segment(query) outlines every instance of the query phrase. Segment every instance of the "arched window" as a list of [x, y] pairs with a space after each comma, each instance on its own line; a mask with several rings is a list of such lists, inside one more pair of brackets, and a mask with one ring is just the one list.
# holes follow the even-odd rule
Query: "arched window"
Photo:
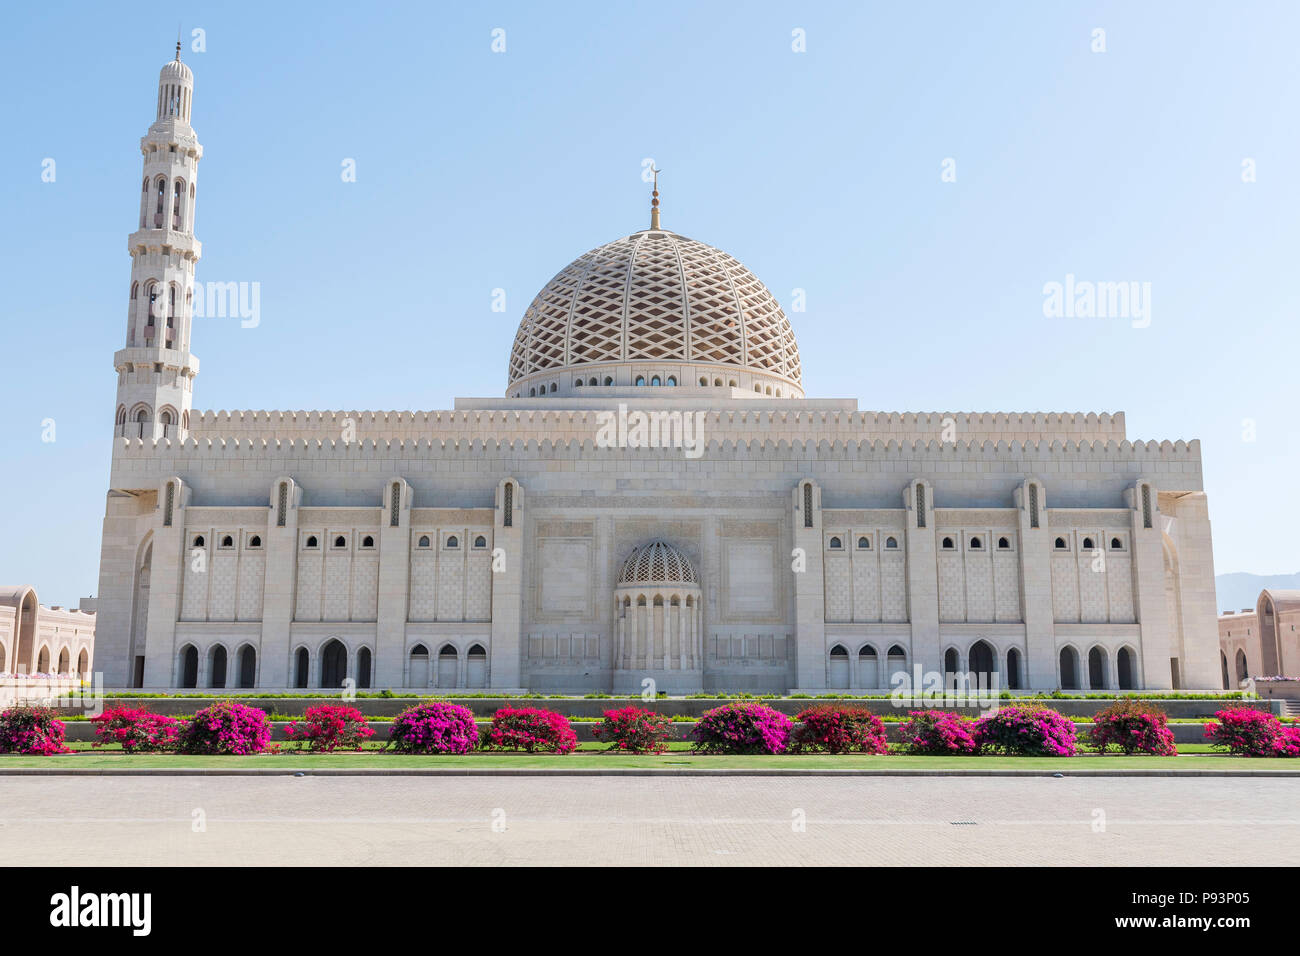
[[887, 538], [885, 546], [887, 550], [893, 550], [898, 548], [897, 538], [891, 536]]
[[875, 688], [883, 686], [879, 676], [879, 665], [877, 653], [874, 647], [868, 645], [861, 647], [858, 653], [858, 686], [864, 688]]
[[598, 386], [598, 380], [595, 376], [591, 376], [589, 380], [589, 386]]
[[827, 685], [834, 689], [848, 688], [850, 683], [849, 676], [849, 657], [846, 648], [842, 645], [837, 644], [830, 649], [829, 656], [827, 679]]
[[1021, 688], [1020, 669], [1021, 671], [1020, 656], [1020, 652], [1015, 648], [1010, 648], [1007, 653], [1006, 687], [1013, 690]]
[[861, 536], [858, 538], [857, 545], [858, 549], [863, 550], [870, 550], [870, 538], [866, 536]]
[[[1119, 690], [1131, 690], [1136, 689], [1136, 671], [1134, 654], [1128, 647], [1122, 647], [1117, 654], [1117, 675]], [[1226, 675], [1226, 659], [1225, 661], [1225, 677]]]
[[707, 377], [702, 376], [699, 380], [699, 385], [706, 387], [708, 383]]
[[582, 378], [577, 378], [574, 382], [574, 387], [582, 387], [584, 383]]
[[960, 665], [959, 660], [959, 656], [955, 648], [950, 648], [945, 651], [944, 660], [944, 669], [945, 675], [956, 674], [959, 670]]
[[721, 378], [715, 378], [714, 383], [714, 387], [723, 387], [723, 382]]
[[530, 387], [529, 392], [529, 397], [536, 397], [536, 387]]
[[361, 548], [370, 549], [374, 547], [374, 538], [368, 535], [363, 537]]
[[336, 548], [345, 548], [347, 545], [346, 537], [342, 535], [338, 535], [334, 540], [333, 545]]
[[439, 652], [437, 666], [437, 686], [441, 688], [452, 688], [458, 686], [458, 664], [459, 656], [455, 647], [450, 644], [444, 644]]
[[205, 539], [203, 535], [196, 535], [193, 541], [193, 548], [201, 548], [205, 547]]
[[1004, 536], [998, 538], [997, 545], [998, 550], [1010, 550], [1010, 543], [1008, 538]]
[[1117, 537], [1113, 537], [1110, 542], [1110, 548], [1114, 551], [1123, 551], [1123, 545], [1121, 539]]
[[996, 660], [993, 648], [985, 641], [979, 640], [970, 646], [968, 653], [968, 670], [973, 674], [979, 687], [987, 689], [994, 687], [994, 675], [996, 671]]
[[[84, 648], [78, 656], [77, 671], [78, 675], [84, 677], [88, 674], [88, 656], [87, 652]], [[3, 649], [0, 645], [0, 660], [3, 660]]]
[[832, 550], [838, 550], [842, 549], [842, 540], [837, 536], [832, 536], [829, 540], [829, 548]]
[[309, 654], [306, 648], [300, 648], [296, 655], [295, 678], [295, 688], [307, 688], [309, 679]]
[[970, 550], [982, 550], [982, 540], [978, 537], [971, 537], [969, 544]]
[[252, 535], [248, 541], [248, 547], [251, 549], [260, 549], [262, 545], [261, 537], [257, 535]]
[[174, 182], [172, 218], [173, 216], [172, 229], [179, 231], [183, 229], [182, 202], [185, 194], [184, 183], [178, 179]]
[[220, 545], [221, 548], [232, 548], [234, 544], [232, 536], [228, 535], [222, 537]]
[[65, 647], [60, 651], [56, 673], [62, 675], [68, 675], [71, 663], [69, 650]]
[[409, 662], [408, 685], [412, 687], [427, 687], [430, 681], [429, 660], [429, 654], [427, 648], [422, 644], [417, 644], [411, 650], [409, 656]]
[[1226, 654], [1221, 650], [1220, 654], [1221, 660], [1221, 671], [1222, 687], [1225, 691], [1231, 688], [1230, 678]]
[[430, 538], [426, 535], [422, 535], [418, 540], [417, 547], [422, 549], [430, 547]]
[[1061, 689], [1079, 689], [1078, 666], [1077, 655], [1071, 647], [1063, 647], [1059, 654], [1059, 677]]
[[310, 549], [316, 549], [318, 546], [318, 541], [317, 536], [311, 535], [306, 538], [305, 548]]
[[660, 386], [662, 383], [659, 375], [653, 375], [650, 382], [651, 386]]
[[734, 380], [729, 380], [729, 387], [734, 388], [738, 387], [737, 385], [737, 381], [733, 379]]
[[485, 536], [479, 535], [474, 538], [473, 547], [476, 549], [482, 549], [486, 548], [487, 544]]
[[321, 682], [320, 686], [328, 688], [342, 687], [347, 674], [347, 649], [340, 640], [332, 639], [322, 648], [321, 665]]
[[197, 688], [198, 672], [198, 651], [193, 645], [189, 645], [182, 651], [181, 682], [181, 688], [192, 689]]
[[1067, 550], [1067, 545], [1065, 539], [1062, 537], [1057, 537], [1054, 542], [1054, 546], [1055, 550], [1062, 551]]
[[1245, 681], [1248, 677], [1248, 667], [1247, 658], [1244, 650], [1238, 649], [1235, 656], [1236, 670], [1236, 674], [1238, 682]]
[[954, 550], [955, 546], [954, 539], [950, 537], [943, 537], [941, 544], [942, 550]]
[[240, 650], [238, 661], [239, 672], [238, 687], [242, 689], [250, 689], [255, 687], [256, 669], [256, 651], [252, 646], [246, 645]]
[[1083, 540], [1083, 548], [1086, 550], [1093, 550], [1095, 546], [1094, 541], [1091, 537], [1085, 537]]
[[644, 376], [638, 375], [635, 380], [635, 386], [645, 386], [646, 381]]
[[364, 647], [359, 650], [357, 660], [357, 665], [356, 686], [360, 689], [368, 689], [371, 685], [371, 652], [369, 648]]
[[754, 386], [754, 391], [757, 393], [761, 394], [761, 385], [757, 383]]
[[604, 386], [613, 386], [613, 379], [611, 376], [607, 376], [604, 380]]
[[1099, 647], [1094, 647], [1089, 650], [1088, 657], [1089, 685], [1091, 689], [1103, 689], [1107, 686], [1106, 661], [1105, 653]]
[[223, 645], [216, 645], [210, 653], [210, 662], [209, 687], [215, 689], [226, 688], [227, 652]]
[[448, 535], [445, 546], [449, 550], [458, 549], [459, 545], [458, 537], [454, 535]]
[[484, 647], [480, 644], [473, 644], [467, 652], [467, 678], [466, 683], [469, 688], [483, 688], [487, 686], [487, 655]]

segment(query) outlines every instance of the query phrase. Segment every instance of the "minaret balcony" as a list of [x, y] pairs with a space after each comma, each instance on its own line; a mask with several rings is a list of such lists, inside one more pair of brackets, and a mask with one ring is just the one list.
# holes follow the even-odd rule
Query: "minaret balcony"
[[189, 233], [164, 227], [156, 228], [145, 227], [137, 230], [128, 236], [128, 250], [133, 252], [143, 246], [150, 253], [159, 252], [164, 246], [169, 247], [178, 255], [197, 260], [201, 257], [202, 244]]

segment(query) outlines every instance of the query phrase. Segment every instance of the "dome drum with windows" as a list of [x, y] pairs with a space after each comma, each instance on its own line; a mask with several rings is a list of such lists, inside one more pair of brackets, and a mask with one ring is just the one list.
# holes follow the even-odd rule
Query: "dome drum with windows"
[[803, 398], [800, 361], [794, 333], [780, 305], [765, 285], [737, 260], [718, 249], [657, 227], [604, 244], [573, 261], [550, 280], [528, 307], [517, 332], [510, 359], [508, 397], [580, 396], [590, 389], [654, 386], [739, 390], [735, 397]]

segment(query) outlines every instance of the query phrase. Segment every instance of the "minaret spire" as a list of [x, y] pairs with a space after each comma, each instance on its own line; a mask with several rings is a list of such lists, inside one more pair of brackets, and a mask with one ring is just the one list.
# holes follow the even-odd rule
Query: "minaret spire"
[[663, 171], [652, 166], [652, 172], [654, 176], [654, 182], [652, 196], [651, 222], [650, 229], [657, 231], [661, 230], [660, 221], [660, 212], [659, 207], [660, 203], [657, 185], [657, 180], [658, 174]]

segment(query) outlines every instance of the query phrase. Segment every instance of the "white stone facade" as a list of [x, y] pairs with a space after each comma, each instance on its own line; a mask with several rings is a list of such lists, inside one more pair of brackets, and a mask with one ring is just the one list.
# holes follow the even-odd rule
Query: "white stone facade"
[[[174, 348], [125, 359], [128, 376], [158, 376], [152, 396], [123, 381], [118, 405], [175, 408], [177, 431], [120, 429], [115, 439], [101, 560], [99, 662], [109, 687], [321, 687], [488, 688], [567, 692], [640, 690], [647, 677], [662, 691], [879, 690], [899, 671], [996, 671], [1003, 687], [1214, 688], [1220, 686], [1211, 542], [1198, 443], [1128, 441], [1122, 415], [860, 413], [852, 400], [806, 399], [793, 332], [772, 296], [736, 260], [656, 227], [600, 247], [562, 270], [523, 316], [504, 399], [458, 399], [453, 410], [421, 412], [190, 412], [189, 297], [180, 294]], [[192, 203], [179, 223], [185, 243], [150, 222], [132, 238], [135, 281], [193, 281]], [[182, 117], [159, 118], [146, 141], [202, 155], [188, 123], [191, 82], [185, 72]], [[693, 580], [626, 578], [624, 567], [636, 554], [680, 556]]]

